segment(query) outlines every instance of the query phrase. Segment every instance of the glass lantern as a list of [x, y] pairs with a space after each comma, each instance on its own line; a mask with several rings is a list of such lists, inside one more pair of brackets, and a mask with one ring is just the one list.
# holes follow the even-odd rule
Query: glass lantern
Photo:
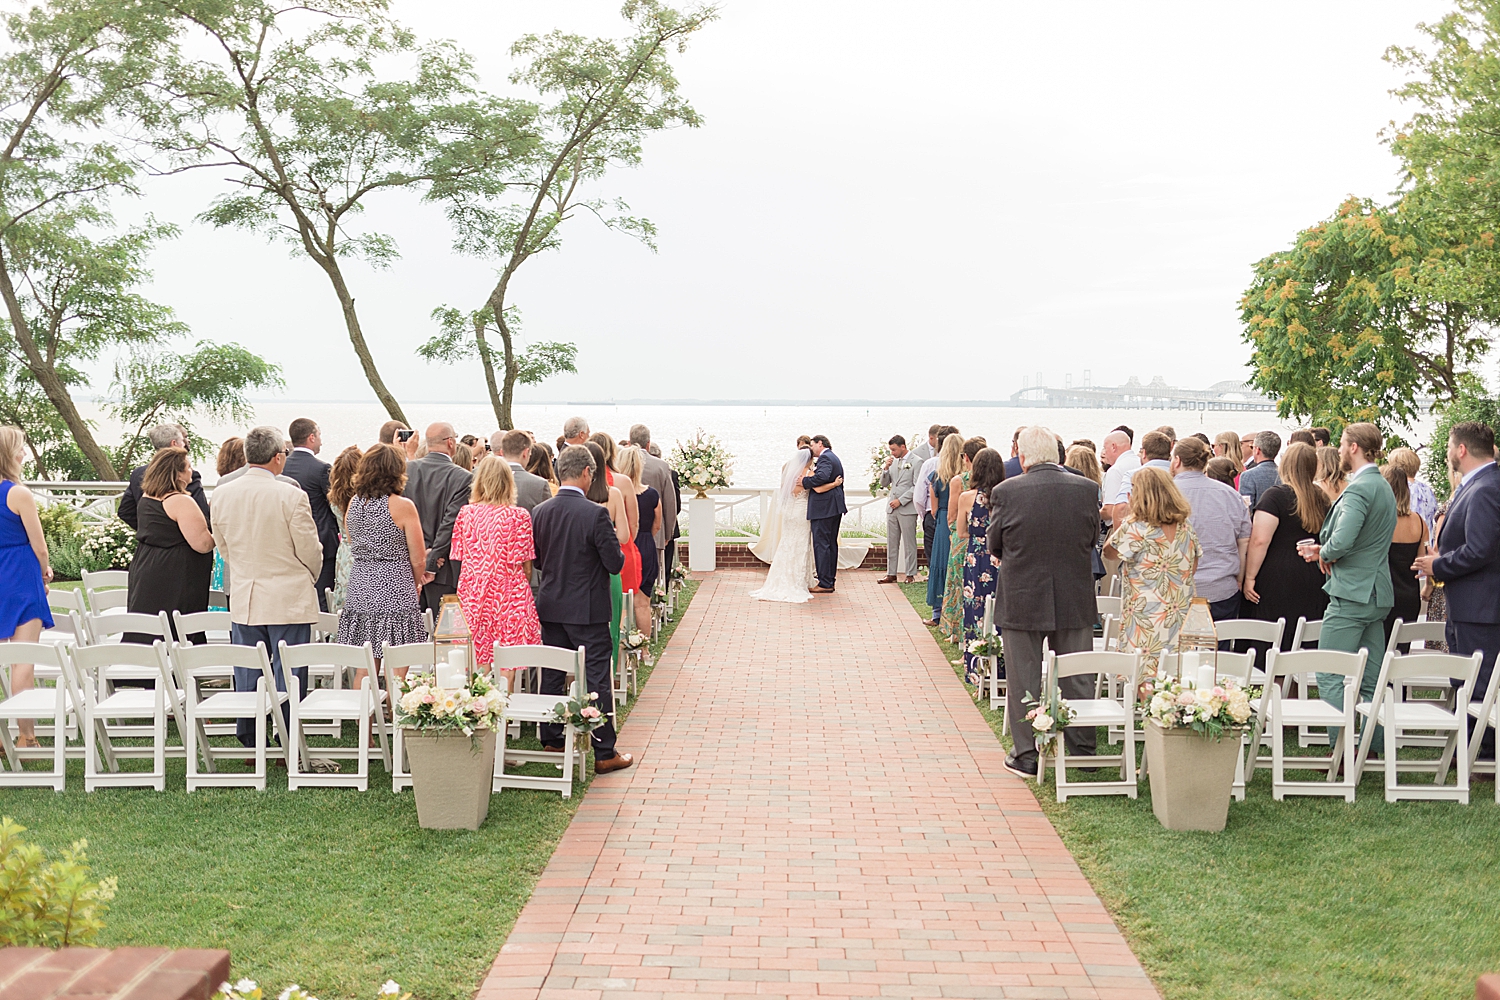
[[475, 664], [472, 635], [462, 610], [458, 596], [452, 594], [443, 596], [433, 638], [434, 648], [434, 662], [438, 677], [439, 687], [448, 688], [466, 684], [475, 671]]

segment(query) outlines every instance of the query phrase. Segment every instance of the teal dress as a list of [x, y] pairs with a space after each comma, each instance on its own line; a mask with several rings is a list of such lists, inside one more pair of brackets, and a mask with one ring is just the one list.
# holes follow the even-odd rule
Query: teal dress
[[931, 509], [936, 515], [937, 527], [933, 538], [928, 541], [928, 560], [929, 574], [927, 594], [927, 604], [933, 609], [935, 622], [942, 606], [950, 556], [950, 529], [947, 523], [946, 512], [948, 506], [950, 489], [947, 481], [933, 473], [929, 480], [933, 497]]

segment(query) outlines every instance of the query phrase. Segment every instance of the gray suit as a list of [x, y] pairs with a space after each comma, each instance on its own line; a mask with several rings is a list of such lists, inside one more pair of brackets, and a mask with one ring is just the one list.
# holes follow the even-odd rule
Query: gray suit
[[[1036, 760], [1034, 733], [1026, 718], [1025, 696], [1041, 697], [1042, 644], [1045, 639], [1057, 655], [1093, 649], [1093, 630], [1097, 617], [1091, 554], [1099, 532], [1099, 486], [1084, 477], [1072, 475], [1054, 463], [1037, 463], [1022, 476], [1006, 479], [990, 493], [991, 516], [987, 539], [990, 553], [1001, 562], [996, 599], [996, 624], [1002, 633], [1008, 686], [1007, 714], [1013, 737], [1014, 754], [1019, 760]], [[1064, 731], [1069, 754], [1093, 754], [1097, 736], [1092, 729], [1072, 729]], [[1059, 692], [1066, 699], [1092, 698], [1094, 681], [1085, 675], [1062, 679]]]
[[431, 452], [424, 457], [407, 465], [407, 483], [402, 494], [416, 505], [427, 550], [427, 570], [435, 574], [434, 580], [423, 587], [422, 606], [436, 611], [445, 595], [455, 593], [461, 567], [449, 557], [453, 527], [459, 510], [468, 502], [473, 475], [454, 464], [449, 456], [441, 452]]
[[515, 479], [517, 498], [516, 503], [531, 513], [537, 505], [552, 497], [549, 481], [524, 470], [522, 466], [514, 462], [507, 462]]
[[664, 549], [666, 544], [673, 536], [672, 528], [678, 516], [676, 491], [674, 491], [670, 466], [665, 460], [648, 454], [642, 451], [643, 466], [642, 477], [645, 484], [656, 489], [661, 499], [661, 529], [655, 533], [654, 537], [659, 554]]
[[890, 490], [890, 500], [898, 500], [901, 505], [893, 509], [887, 504], [887, 548], [886, 573], [889, 578], [900, 575], [915, 577], [918, 565], [916, 539], [917, 513], [914, 502], [916, 476], [921, 463], [909, 454], [895, 461], [880, 474], [879, 483]]

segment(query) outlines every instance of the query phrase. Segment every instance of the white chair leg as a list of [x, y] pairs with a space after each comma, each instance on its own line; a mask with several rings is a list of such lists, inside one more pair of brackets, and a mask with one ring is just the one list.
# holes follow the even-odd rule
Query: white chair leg
[[155, 710], [155, 751], [153, 757], [154, 791], [165, 792], [165, 771], [167, 728], [167, 714], [162, 682], [158, 680], [156, 685]]
[[1385, 797], [1387, 802], [1397, 802], [1397, 796], [1398, 774], [1396, 756], [1396, 729], [1393, 718], [1383, 729], [1385, 762]]
[[[267, 728], [268, 700], [264, 681], [261, 677], [257, 682], [257, 710], [255, 730], [255, 773], [257, 790], [264, 791], [266, 787], [267, 769]], [[279, 711], [279, 704], [275, 709]], [[290, 758], [292, 754], [285, 754]]]

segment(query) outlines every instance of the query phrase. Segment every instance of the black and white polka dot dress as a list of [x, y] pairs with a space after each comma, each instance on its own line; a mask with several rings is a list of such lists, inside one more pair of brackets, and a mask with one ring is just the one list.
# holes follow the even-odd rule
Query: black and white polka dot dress
[[350, 499], [346, 516], [346, 530], [354, 557], [345, 602], [340, 613], [337, 641], [342, 644], [360, 645], [370, 641], [375, 657], [382, 656], [383, 645], [428, 642], [429, 638], [419, 607], [405, 535], [391, 517], [387, 499], [383, 497], [373, 499], [357, 496]]

